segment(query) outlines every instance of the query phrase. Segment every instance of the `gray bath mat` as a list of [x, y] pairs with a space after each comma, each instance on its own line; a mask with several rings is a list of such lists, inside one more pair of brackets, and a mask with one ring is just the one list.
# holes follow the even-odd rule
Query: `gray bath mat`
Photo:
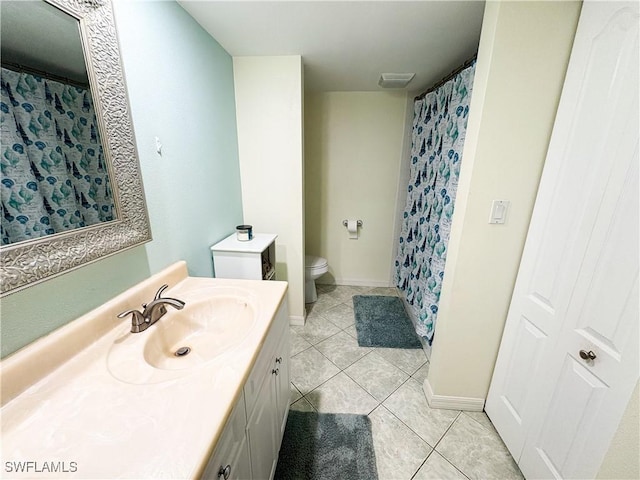
[[370, 419], [365, 415], [343, 414], [326, 414], [291, 410], [288, 417], [274, 480], [308, 480], [353, 479], [374, 480], [378, 479], [375, 457], [372, 440]]
[[353, 299], [358, 345], [366, 347], [373, 347], [396, 348], [415, 349], [423, 347], [405, 310], [401, 299], [394, 296], [378, 296], [356, 295]]

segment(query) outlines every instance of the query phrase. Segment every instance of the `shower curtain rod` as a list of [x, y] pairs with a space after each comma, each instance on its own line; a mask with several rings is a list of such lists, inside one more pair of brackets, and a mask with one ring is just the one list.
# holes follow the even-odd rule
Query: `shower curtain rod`
[[456, 75], [471, 65], [475, 61], [477, 57], [477, 52], [468, 60], [461, 66], [457, 68], [451, 72], [434, 85], [421, 94], [415, 97], [413, 101], [417, 101], [422, 99], [428, 94], [435, 90], [444, 84], [451, 79]]
[[16, 63], [3, 61], [0, 66], [16, 72], [30, 74], [46, 78], [50, 80], [85, 89], [89, 89], [89, 84], [80, 82], [64, 77], [30, 67]]

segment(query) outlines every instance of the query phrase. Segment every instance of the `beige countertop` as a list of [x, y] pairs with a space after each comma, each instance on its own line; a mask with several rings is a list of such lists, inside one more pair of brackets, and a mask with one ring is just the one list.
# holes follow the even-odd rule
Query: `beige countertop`
[[[1, 410], [2, 442], [2, 478], [193, 478], [202, 473], [253, 365], [276, 312], [284, 298], [287, 286], [285, 282], [254, 281], [188, 277], [185, 262], [179, 262], [84, 316], [15, 353], [0, 363], [3, 405]], [[114, 316], [122, 310], [139, 307], [140, 303], [151, 300], [155, 291], [164, 282], [171, 286], [162, 296], [185, 299], [187, 313], [190, 292], [231, 287], [250, 292], [257, 314], [254, 326], [239, 344], [203, 365], [168, 375], [150, 378], [150, 383], [127, 383], [113, 375], [109, 367], [108, 354], [120, 342], [131, 341], [131, 335], [147, 336], [156, 325], [141, 333], [130, 334], [130, 320], [117, 320]]]

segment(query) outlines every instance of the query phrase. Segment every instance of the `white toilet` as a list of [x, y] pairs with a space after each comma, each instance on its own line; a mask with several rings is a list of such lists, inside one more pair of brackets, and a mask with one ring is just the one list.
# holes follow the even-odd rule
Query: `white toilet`
[[305, 255], [305, 303], [314, 303], [317, 299], [315, 280], [324, 274], [328, 272], [328, 263], [325, 258], [309, 255]]

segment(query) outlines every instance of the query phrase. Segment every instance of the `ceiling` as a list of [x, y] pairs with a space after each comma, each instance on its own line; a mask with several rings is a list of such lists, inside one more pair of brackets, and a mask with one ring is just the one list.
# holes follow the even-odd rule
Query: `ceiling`
[[379, 91], [378, 80], [381, 73], [417, 73], [407, 89], [414, 92], [426, 89], [473, 56], [477, 52], [485, 1], [365, 1], [256, 1], [178, 0], [182, 7], [233, 56], [302, 55], [305, 68], [305, 89], [309, 91]]

